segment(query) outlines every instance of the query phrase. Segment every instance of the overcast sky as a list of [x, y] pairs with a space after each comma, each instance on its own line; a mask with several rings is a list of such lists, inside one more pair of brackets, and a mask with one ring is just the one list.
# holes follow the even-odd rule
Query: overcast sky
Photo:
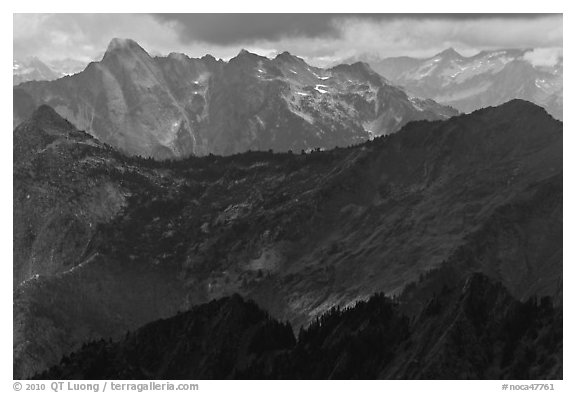
[[199, 57], [207, 53], [226, 59], [236, 55], [241, 48], [271, 57], [285, 50], [302, 57], [314, 64], [321, 65], [365, 53], [386, 57], [404, 55], [420, 57], [430, 56], [451, 46], [463, 54], [471, 55], [481, 50], [507, 48], [539, 48], [539, 56], [557, 53], [562, 48], [563, 36], [562, 16], [547, 14], [378, 14], [361, 15], [339, 14], [78, 14], [14, 14], [14, 58], [19, 59], [34, 56], [46, 61], [70, 58], [84, 61], [99, 60], [113, 37], [132, 38], [153, 55], [181, 52], [193, 57]]

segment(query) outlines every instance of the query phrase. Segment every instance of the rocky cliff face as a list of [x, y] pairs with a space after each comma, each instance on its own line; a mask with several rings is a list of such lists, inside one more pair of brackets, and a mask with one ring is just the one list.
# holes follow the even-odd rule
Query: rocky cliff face
[[[400, 132], [349, 148], [303, 154], [253, 152], [225, 157], [211, 156], [166, 163], [127, 157], [80, 132], [46, 108], [14, 131], [14, 156], [15, 244], [15, 377], [26, 377], [57, 363], [62, 356], [80, 347], [86, 340], [107, 337], [119, 338], [125, 331], [204, 302], [237, 293], [254, 300], [275, 318], [289, 321], [296, 327], [305, 325], [334, 306], [346, 306], [380, 291], [394, 295], [446, 260], [457, 265], [460, 278], [478, 270], [502, 285], [516, 298], [525, 301], [531, 296], [550, 296], [557, 305], [562, 299], [562, 124], [534, 104], [518, 100], [444, 121], [408, 123]], [[418, 312], [427, 292], [422, 293], [407, 312]]]
[[406, 88], [411, 94], [432, 99], [439, 103], [452, 106], [463, 112], [469, 112], [488, 106], [498, 105], [515, 98], [525, 99], [534, 102], [543, 107], [557, 119], [563, 119], [563, 59], [559, 58], [554, 64], [534, 64], [529, 59], [531, 50], [514, 50], [484, 51], [470, 57], [464, 57], [451, 48], [430, 58], [420, 59], [405, 57], [367, 60], [377, 72], [394, 82]]
[[50, 82], [31, 82], [22, 84], [14, 88], [14, 125], [29, 116], [34, 107], [43, 103], [51, 106], [61, 115], [100, 140], [129, 154], [160, 159], [210, 154], [231, 154], [252, 150], [296, 151], [356, 144], [375, 136], [395, 132], [409, 121], [423, 119], [446, 119], [458, 112], [429, 100], [421, 100], [408, 96], [401, 88], [394, 87], [364, 64], [321, 69], [307, 65], [303, 60], [286, 53], [270, 59], [243, 51], [226, 63], [209, 56], [194, 60], [182, 54], [172, 54], [166, 57], [153, 58], [133, 40], [113, 39], [100, 62], [91, 63], [82, 73]]

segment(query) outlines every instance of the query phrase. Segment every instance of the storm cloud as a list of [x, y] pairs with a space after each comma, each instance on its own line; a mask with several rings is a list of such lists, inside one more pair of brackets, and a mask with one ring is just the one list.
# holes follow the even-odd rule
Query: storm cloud
[[339, 38], [342, 33], [340, 26], [350, 19], [375, 24], [381, 22], [408, 21], [430, 21], [455, 23], [460, 22], [500, 20], [527, 21], [559, 16], [552, 14], [461, 14], [452, 14], [153, 14], [159, 21], [171, 24], [178, 31], [180, 39], [184, 42], [203, 42], [221, 45], [239, 44], [256, 40], [277, 40], [285, 38], [303, 37], [310, 38], [326, 37]]
[[406, 55], [420, 57], [430, 56], [451, 46], [467, 56], [482, 50], [509, 48], [526, 48], [537, 49], [533, 61], [544, 63], [552, 61], [547, 55], [556, 56], [563, 44], [563, 19], [561, 14], [14, 14], [14, 38], [13, 45], [15, 58], [34, 56], [47, 60], [70, 58], [86, 61], [101, 57], [109, 41], [115, 37], [132, 38], [141, 44], [149, 53], [166, 55], [171, 52], [182, 52], [197, 58], [207, 53], [223, 59], [231, 58], [243, 48], [269, 57], [286, 50], [302, 57], [315, 65], [325, 65], [354, 56], [365, 54], [381, 57]]
[[162, 22], [172, 23], [183, 42], [191, 42], [200, 41], [214, 44], [223, 45], [244, 43], [253, 40], [275, 40], [287, 37], [336, 37], [340, 33], [333, 24], [334, 16], [327, 14], [157, 14], [153, 16]]

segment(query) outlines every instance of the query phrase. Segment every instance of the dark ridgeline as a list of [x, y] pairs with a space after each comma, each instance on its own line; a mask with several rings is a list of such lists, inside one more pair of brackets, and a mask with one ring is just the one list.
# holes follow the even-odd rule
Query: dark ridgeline
[[[410, 306], [410, 293], [393, 300], [379, 294], [348, 309], [332, 309], [300, 331], [296, 340], [290, 325], [277, 322], [252, 302], [244, 300], [237, 295], [210, 302], [168, 319], [154, 322], [126, 335], [118, 342], [102, 340], [82, 345], [81, 350], [63, 358], [60, 365], [34, 377], [41, 379], [354, 379], [562, 379], [562, 310], [553, 307], [549, 297], [521, 302], [512, 298], [505, 288], [479, 273], [473, 273], [464, 280], [454, 280], [430, 297], [424, 307], [414, 314], [405, 314], [405, 308]], [[437, 279], [442, 273], [433, 272], [420, 285], [438, 285]]]
[[[43, 376], [102, 378], [506, 378], [562, 378], [562, 123], [527, 101], [515, 100], [499, 106], [441, 121], [410, 122], [400, 132], [355, 146], [307, 154], [259, 152], [161, 162], [124, 155], [75, 128], [46, 106], [14, 130], [14, 367], [14, 378], [28, 378], [64, 361]], [[403, 294], [391, 300], [379, 295], [348, 310], [328, 311], [333, 305], [346, 306], [379, 292]], [[251, 299], [269, 313], [235, 295]], [[302, 332], [295, 337], [290, 326]]]
[[130, 155], [152, 156], [158, 159], [170, 159], [211, 153], [226, 155], [253, 150], [296, 151], [318, 148], [326, 149], [363, 142], [371, 137], [395, 132], [409, 121], [444, 119], [459, 113], [452, 108], [427, 100], [409, 97], [401, 88], [394, 86], [363, 63], [321, 69], [308, 65], [301, 59], [286, 52], [270, 59], [243, 51], [226, 63], [208, 55], [197, 59], [174, 53], [166, 57], [152, 57], [133, 40], [113, 39], [101, 61], [91, 63], [80, 73], [53, 81], [27, 82], [14, 87], [14, 126], [27, 119], [36, 107], [42, 104], [50, 105], [79, 128], [87, 131], [100, 140]]

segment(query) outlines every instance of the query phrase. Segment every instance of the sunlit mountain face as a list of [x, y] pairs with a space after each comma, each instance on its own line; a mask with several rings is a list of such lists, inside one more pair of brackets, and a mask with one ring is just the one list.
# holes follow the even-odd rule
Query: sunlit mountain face
[[452, 108], [411, 96], [399, 87], [393, 86], [364, 63], [337, 66], [327, 69], [312, 67], [299, 58], [286, 52], [271, 59], [243, 51], [226, 63], [208, 55], [196, 60], [179, 53], [164, 57], [152, 57], [133, 40], [114, 39], [110, 44], [102, 60], [91, 64], [82, 73], [50, 82], [31, 82], [15, 87], [14, 123], [18, 124], [39, 104], [49, 104], [59, 113], [81, 129], [128, 154], [161, 159], [211, 154], [231, 154], [252, 150], [296, 151], [350, 146], [380, 135], [396, 132], [408, 121], [426, 119], [445, 119], [458, 113]]

